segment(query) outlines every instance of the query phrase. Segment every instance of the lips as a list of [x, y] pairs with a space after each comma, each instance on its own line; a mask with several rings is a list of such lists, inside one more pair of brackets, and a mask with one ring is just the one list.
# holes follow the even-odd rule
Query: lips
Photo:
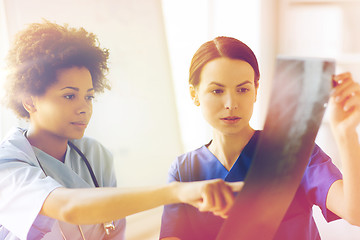
[[236, 116], [229, 116], [227, 117], [221, 118], [222, 121], [226, 124], [234, 124], [238, 123], [241, 119], [240, 117]]
[[70, 123], [76, 126], [87, 126], [87, 122], [83, 121], [78, 121], [74, 122], [72, 122]]
[[229, 117], [220, 118], [223, 120], [229, 120], [230, 121], [242, 119], [240, 117], [234, 116], [227, 116]]

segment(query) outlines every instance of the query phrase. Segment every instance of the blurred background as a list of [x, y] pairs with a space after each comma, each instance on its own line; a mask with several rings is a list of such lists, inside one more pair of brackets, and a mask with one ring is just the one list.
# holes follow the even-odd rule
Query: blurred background
[[[75, 27], [82, 27], [98, 36], [101, 46], [110, 49], [110, 72], [108, 77], [112, 85], [112, 90], [98, 96], [94, 104], [94, 115], [85, 134], [98, 140], [113, 152], [119, 187], [147, 186], [165, 183], [169, 166], [176, 156], [199, 147], [211, 139], [210, 128], [202, 118], [200, 110], [192, 104], [188, 92], [188, 70], [192, 56], [201, 44], [217, 36], [229, 36], [237, 38], [250, 46], [258, 57], [261, 74], [258, 98], [251, 124], [256, 129], [261, 129], [264, 123], [271, 86], [276, 55], [334, 58], [337, 63], [337, 72], [351, 71], [356, 80], [360, 82], [360, 14], [360, 0], [158, 0], [66, 0], [58, 1], [36, 0], [0, 0], [0, 83], [7, 73], [3, 61], [14, 34], [28, 24], [46, 19], [61, 24], [66, 23]], [[142, 240], [158, 239], [162, 207], [128, 217], [127, 239]], [[360, 239], [360, 230], [341, 220], [328, 224], [323, 219], [319, 210], [314, 208], [316, 220], [320, 228], [322, 239], [328, 240], [347, 239]], [[325, 116], [316, 141], [333, 159], [336, 164], [341, 168], [336, 148]], [[19, 120], [8, 110], [0, 106], [0, 135], [1, 139], [14, 126], [26, 126], [27, 123]]]

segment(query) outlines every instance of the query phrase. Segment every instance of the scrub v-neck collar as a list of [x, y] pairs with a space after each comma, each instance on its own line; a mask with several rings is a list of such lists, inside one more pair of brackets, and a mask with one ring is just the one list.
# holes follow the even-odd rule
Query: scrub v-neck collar
[[260, 133], [260, 131], [255, 131], [255, 132], [249, 141], [245, 146], [241, 153], [229, 171], [225, 167], [207, 147], [211, 141], [207, 144], [202, 147], [201, 150], [204, 154], [208, 155], [208, 160], [211, 165], [214, 165], [213, 170], [217, 172], [213, 174], [227, 181], [240, 181], [244, 179], [249, 168], [251, 164], [253, 155], [256, 147], [256, 143]]

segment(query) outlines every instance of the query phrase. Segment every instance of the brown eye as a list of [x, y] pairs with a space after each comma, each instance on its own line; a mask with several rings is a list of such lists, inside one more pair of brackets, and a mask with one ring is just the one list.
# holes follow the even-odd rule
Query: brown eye
[[213, 90], [212, 93], [216, 94], [220, 94], [223, 93], [223, 90], [219, 89], [215, 89], [217, 90]]
[[242, 88], [238, 89], [238, 92], [243, 93], [245, 93], [249, 91], [249, 89], [247, 88]]
[[70, 100], [74, 98], [76, 96], [73, 94], [69, 94], [67, 95], [66, 95], [63, 97]]
[[95, 97], [92, 95], [88, 96], [86, 98], [87, 101], [92, 101]]

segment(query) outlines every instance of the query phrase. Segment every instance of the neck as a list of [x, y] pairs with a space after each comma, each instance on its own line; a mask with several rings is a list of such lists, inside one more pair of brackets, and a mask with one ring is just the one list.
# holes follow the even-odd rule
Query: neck
[[217, 158], [223, 165], [229, 171], [253, 135], [255, 131], [250, 126], [239, 133], [232, 135], [227, 135], [214, 130], [213, 135], [213, 139], [211, 143], [208, 147], [209, 149]]
[[26, 136], [31, 145], [45, 152], [55, 158], [61, 161], [64, 161], [65, 155], [66, 152], [68, 139], [61, 138], [55, 135], [50, 132], [44, 130], [40, 130], [35, 128], [31, 128], [27, 131]]

